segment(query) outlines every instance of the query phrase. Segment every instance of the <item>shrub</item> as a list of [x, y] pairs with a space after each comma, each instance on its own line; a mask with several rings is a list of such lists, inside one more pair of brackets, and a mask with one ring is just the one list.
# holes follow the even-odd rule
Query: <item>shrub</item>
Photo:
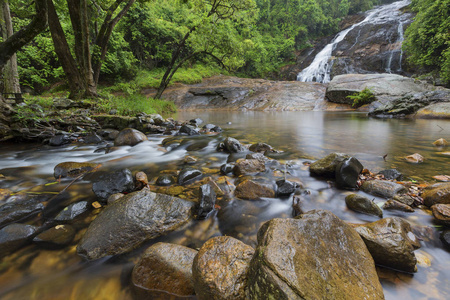
[[348, 96], [346, 97], [353, 100], [352, 108], [357, 108], [370, 103], [376, 100], [376, 98], [372, 91], [368, 88], [364, 88], [362, 91], [353, 95]]

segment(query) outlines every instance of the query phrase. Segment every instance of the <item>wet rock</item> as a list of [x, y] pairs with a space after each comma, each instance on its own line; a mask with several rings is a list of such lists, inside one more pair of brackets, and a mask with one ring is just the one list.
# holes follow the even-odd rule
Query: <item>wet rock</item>
[[274, 152], [274, 149], [269, 145], [265, 143], [255, 143], [257, 144], [252, 144], [249, 148], [250, 151], [260, 153], [270, 152]]
[[325, 157], [316, 161], [310, 165], [310, 173], [313, 175], [327, 177], [331, 178], [335, 178], [335, 174], [336, 168], [338, 164], [351, 157], [347, 155], [342, 153], [331, 153]]
[[418, 153], [415, 153], [411, 155], [405, 157], [405, 160], [411, 163], [420, 163], [424, 161], [424, 157]]
[[265, 162], [269, 160], [270, 159], [263, 154], [261, 153], [249, 153], [251, 154], [247, 154], [245, 158], [248, 159], [255, 159], [260, 161], [261, 162]]
[[275, 197], [275, 191], [271, 188], [265, 185], [255, 182], [251, 180], [245, 180], [236, 186], [235, 192], [235, 196], [242, 199], [249, 200], [256, 200], [262, 197], [272, 198]]
[[193, 135], [199, 135], [199, 131], [196, 127], [189, 125], [184, 125], [180, 127], [179, 134], [184, 134], [192, 136]]
[[356, 231], [347, 224], [328, 211], [314, 210], [293, 219], [273, 219], [265, 223], [258, 232], [258, 245], [251, 262], [248, 277], [248, 299], [384, 299], [383, 290], [379, 282], [373, 259]]
[[398, 171], [399, 170], [393, 169], [387, 169], [389, 170], [384, 170], [379, 172], [379, 174], [383, 175], [385, 179], [390, 180], [394, 180], [399, 181], [403, 180], [403, 174]]
[[256, 174], [257, 173], [263, 172], [266, 170], [264, 162], [254, 159], [238, 159], [233, 169], [233, 173], [237, 176], [244, 175]]
[[200, 178], [203, 174], [200, 170], [194, 168], [188, 167], [186, 167], [180, 171], [177, 182], [179, 185], [183, 185], [187, 183], [191, 182]]
[[58, 225], [51, 228], [37, 235], [33, 240], [34, 243], [47, 248], [59, 248], [64, 247], [70, 244], [75, 236], [76, 230], [70, 225]]
[[364, 192], [377, 196], [387, 198], [392, 198], [399, 194], [404, 194], [408, 191], [403, 185], [388, 181], [378, 180], [371, 180], [369, 181], [365, 181], [361, 187]]
[[254, 249], [238, 240], [227, 236], [220, 236], [208, 240], [200, 249], [194, 260], [192, 268], [195, 292], [199, 299], [236, 299], [246, 299], [247, 275], [250, 261], [254, 252]]
[[148, 115], [151, 119], [154, 124], [157, 125], [162, 125], [165, 121], [163, 117], [161, 115], [157, 114], [152, 114]]
[[417, 272], [416, 263], [417, 261], [413, 251], [419, 248], [420, 244], [418, 240], [411, 230], [410, 224], [404, 219], [397, 217], [385, 218], [375, 222], [356, 226], [355, 229], [360, 234], [373, 258], [376, 264], [406, 272]]
[[35, 234], [37, 230], [37, 227], [30, 225], [20, 224], [14, 223], [16, 224], [11, 224], [1, 229], [0, 230], [0, 257], [6, 256], [6, 255], [19, 249], [31, 241], [32, 238]]
[[45, 207], [42, 203], [33, 199], [23, 199], [25, 200], [20, 200], [7, 203], [0, 206], [0, 228], [10, 223], [22, 221], [32, 217], [43, 211]]
[[197, 211], [197, 218], [200, 219], [205, 219], [208, 215], [208, 214], [214, 210], [215, 206], [216, 198], [216, 194], [213, 188], [209, 184], [205, 184], [199, 187], [199, 201]]
[[288, 196], [295, 192], [296, 189], [300, 187], [300, 186], [298, 183], [289, 181], [284, 179], [276, 181], [276, 184], [278, 188], [277, 191], [277, 195], [282, 197], [284, 196]]
[[192, 215], [191, 211], [195, 203], [167, 195], [159, 194], [154, 193], [147, 189], [142, 190], [128, 194], [105, 208], [94, 220], [90, 225], [77, 248], [78, 254], [89, 260], [97, 259], [109, 255], [121, 254], [130, 251], [140, 245], [144, 242], [168, 233], [176, 229], [190, 220]]
[[246, 153], [245, 152], [242, 152], [238, 153], [231, 153], [227, 158], [226, 164], [227, 163], [234, 163], [238, 160], [240, 159], [244, 159], [246, 157]]
[[398, 201], [392, 199], [387, 201], [386, 201], [382, 208], [386, 210], [397, 210], [407, 212], [414, 212], [414, 208], [413, 210], [410, 206]]
[[89, 203], [86, 201], [79, 201], [81, 202], [74, 203], [68, 206], [61, 211], [55, 218], [56, 221], [63, 222], [72, 222], [77, 218], [88, 212], [90, 207], [89, 208]]
[[159, 176], [156, 181], [156, 185], [161, 186], [167, 186], [171, 185], [175, 182], [173, 177], [172, 175], [164, 174], [160, 176]]
[[113, 194], [108, 197], [107, 202], [108, 205], [112, 204], [112, 203], [117, 201], [118, 200], [125, 195], [121, 193], [115, 193], [117, 194]]
[[176, 295], [184, 296], [195, 294], [194, 289], [192, 271], [192, 265], [197, 252], [196, 250], [179, 245], [159, 242], [148, 248], [143, 254], [140, 259], [134, 267], [132, 272], [131, 279], [137, 299], [153, 299], [152, 296], [154, 290], [164, 291]]
[[134, 190], [134, 180], [131, 171], [128, 169], [123, 169], [111, 173], [107, 173], [102, 175], [93, 183], [92, 188], [93, 191], [96, 196], [105, 201], [107, 200], [110, 195], [118, 193], [125, 193], [130, 192]]
[[439, 139], [434, 142], [433, 143], [434, 146], [441, 147], [445, 147], [449, 145], [447, 141], [445, 139], [441, 138]]
[[220, 171], [222, 175], [226, 175], [232, 172], [234, 167], [234, 165], [230, 164], [226, 163], [228, 164], [224, 164], [220, 167]]
[[95, 163], [82, 162], [84, 163], [78, 162], [64, 162], [56, 165], [54, 169], [54, 176], [56, 179], [69, 177], [73, 178], [77, 177], [82, 174], [86, 173], [91, 171], [100, 165]]
[[395, 195], [393, 198], [393, 200], [397, 201], [408, 206], [412, 206], [414, 203], [414, 198], [406, 194], [402, 194], [404, 195]]
[[49, 141], [49, 145], [52, 146], [59, 146], [70, 143], [71, 140], [69, 135], [64, 134], [60, 134], [50, 138]]
[[237, 139], [229, 137], [228, 137], [218, 146], [219, 150], [222, 150], [229, 153], [234, 153], [243, 152], [247, 150], [246, 147], [241, 144]]
[[437, 222], [446, 226], [450, 227], [450, 204], [436, 204], [431, 207], [433, 215], [437, 221]]
[[98, 132], [100, 136], [104, 138], [104, 139], [111, 140], [115, 140], [119, 134], [119, 131], [114, 129], [103, 129]]
[[423, 192], [421, 196], [424, 200], [424, 204], [429, 207], [433, 206], [435, 204], [450, 204], [450, 183], [438, 183], [430, 186], [426, 188]]
[[216, 125], [212, 124], [207, 124], [202, 127], [202, 129], [206, 132], [222, 132], [222, 128]]
[[186, 156], [183, 161], [184, 161], [185, 164], [195, 164], [198, 160], [198, 159], [192, 156]]
[[146, 174], [144, 172], [140, 171], [135, 174], [135, 181], [136, 189], [141, 189], [147, 186], [148, 186], [148, 178]]
[[114, 146], [134, 146], [137, 144], [148, 140], [147, 136], [143, 133], [135, 129], [130, 128], [126, 128], [122, 130], [121, 130], [119, 134], [114, 141]]
[[363, 213], [377, 216], [381, 218], [383, 217], [383, 213], [376, 203], [365, 197], [357, 194], [351, 194], [346, 197], [345, 200], [347, 207], [352, 210]]
[[[438, 97], [433, 97], [440, 101], [447, 101], [445, 102], [437, 103], [433, 103], [426, 106], [417, 111], [416, 118], [429, 119], [450, 119], [450, 92], [447, 90], [446, 92], [442, 92]], [[430, 103], [434, 101], [429, 101]]]
[[449, 250], [450, 250], [450, 229], [446, 229], [448, 230], [445, 230], [441, 233], [440, 238], [445, 247]]
[[352, 189], [356, 187], [358, 179], [359, 179], [359, 175], [363, 169], [363, 166], [356, 158], [352, 157], [347, 159], [346, 159], [338, 164], [335, 171], [336, 184], [339, 188], [348, 189]]
[[92, 133], [88, 135], [84, 137], [83, 137], [82, 141], [87, 144], [97, 144], [103, 142], [103, 139], [98, 135], [94, 133]]
[[[187, 151], [197, 151], [201, 150], [205, 148], [209, 145], [209, 140], [199, 140], [201, 141], [196, 141], [191, 144], [188, 146], [186, 148]], [[185, 143], [181, 143], [182, 146]]]
[[196, 119], [192, 119], [188, 122], [191, 124], [198, 127], [199, 125], [203, 123], [203, 120], [199, 118], [194, 118]]

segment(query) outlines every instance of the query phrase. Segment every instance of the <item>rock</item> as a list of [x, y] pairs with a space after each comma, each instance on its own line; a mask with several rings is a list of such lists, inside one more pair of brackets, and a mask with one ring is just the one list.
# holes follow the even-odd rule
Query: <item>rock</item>
[[263, 172], [266, 170], [264, 162], [254, 159], [240, 159], [238, 160], [237, 160], [235, 165], [233, 169], [233, 173], [237, 176], [244, 175], [256, 174], [257, 173]]
[[96, 196], [105, 201], [107, 200], [110, 195], [118, 193], [125, 193], [130, 192], [134, 190], [134, 180], [131, 171], [128, 169], [123, 169], [111, 173], [107, 173], [102, 175], [93, 183], [92, 188], [93, 191]]
[[377, 196], [387, 198], [392, 198], [399, 194], [403, 194], [407, 193], [407, 189], [403, 185], [396, 183], [388, 181], [380, 180], [369, 180], [371, 181], [366, 181], [362, 184], [361, 189], [365, 192]]
[[331, 178], [335, 178], [335, 171], [338, 164], [351, 157], [347, 155], [342, 153], [331, 153], [325, 157], [316, 161], [310, 165], [310, 173], [313, 175], [327, 177]]
[[64, 247], [70, 244], [75, 236], [76, 230], [70, 225], [58, 225], [51, 228], [37, 235], [33, 240], [34, 243], [47, 248], [59, 248]]
[[445, 247], [449, 250], [450, 250], [450, 229], [446, 229], [448, 230], [445, 230], [441, 233], [440, 238]]
[[103, 139], [98, 135], [94, 133], [92, 133], [88, 135], [84, 137], [83, 137], [82, 141], [87, 144], [97, 144], [103, 142]]
[[226, 175], [232, 172], [234, 167], [234, 165], [230, 164], [226, 163], [228, 164], [223, 164], [220, 168], [220, 172], [222, 175]]
[[223, 142], [223, 150], [229, 153], [234, 153], [243, 152], [247, 150], [246, 147], [241, 144], [237, 139], [229, 137], [227, 137]]
[[53, 101], [53, 106], [57, 109], [67, 109], [71, 108], [80, 107], [78, 103], [78, 102], [72, 100], [67, 98], [54, 98]]
[[198, 160], [198, 159], [192, 156], [186, 156], [183, 161], [184, 161], [185, 164], [195, 164]]
[[238, 160], [241, 159], [245, 159], [246, 155], [247, 156], [245, 152], [242, 152], [238, 153], [231, 153], [227, 158], [226, 164], [227, 163], [234, 163]]
[[199, 131], [196, 127], [189, 125], [184, 125], [180, 127], [179, 134], [193, 135], [199, 135]]
[[270, 152], [274, 152], [274, 149], [269, 145], [265, 143], [255, 143], [257, 144], [252, 144], [249, 148], [250, 151], [260, 153]]
[[180, 185], [183, 185], [187, 183], [191, 182], [200, 178], [203, 174], [200, 170], [189, 167], [184, 167], [180, 172], [178, 176], [178, 181], [176, 182]]
[[114, 141], [114, 146], [134, 146], [137, 144], [148, 140], [147, 136], [143, 133], [135, 129], [130, 128], [126, 128], [122, 130], [121, 130], [119, 134]]
[[141, 189], [148, 185], [148, 178], [146, 174], [144, 172], [140, 171], [136, 173], [135, 176], [136, 189]]
[[450, 227], [450, 204], [436, 204], [431, 207], [433, 215], [437, 221], [437, 222], [446, 226]]
[[260, 161], [261, 162], [265, 162], [269, 160], [270, 159], [263, 154], [261, 153], [249, 153], [251, 154], [247, 154], [245, 158], [248, 159], [255, 159]]
[[61, 211], [55, 218], [56, 221], [63, 222], [72, 222], [77, 218], [88, 212], [90, 207], [88, 202], [86, 201], [79, 201], [81, 202], [74, 203], [68, 206]]
[[228, 300], [246, 299], [247, 275], [250, 261], [254, 253], [254, 249], [238, 240], [227, 236], [220, 236], [208, 240], [200, 249], [194, 260], [192, 268], [195, 292], [199, 299], [218, 299]]
[[393, 198], [393, 200], [397, 201], [408, 206], [412, 206], [414, 203], [414, 198], [406, 194], [402, 194], [404, 195], [395, 195]]
[[14, 201], [4, 204], [0, 206], [0, 228], [10, 223], [22, 221], [26, 219], [30, 218], [38, 214], [44, 210], [44, 205], [38, 201], [34, 199], [26, 199]]
[[410, 206], [398, 201], [392, 199], [387, 201], [386, 201], [382, 208], [386, 210], [397, 210], [407, 212], [414, 212], [414, 208], [413, 210]]
[[100, 165], [96, 163], [80, 162], [64, 162], [56, 165], [54, 169], [54, 176], [56, 179], [69, 177], [72, 178], [78, 177], [80, 175], [84, 173], [87, 173], [91, 171]]
[[411, 163], [420, 163], [424, 161], [424, 157], [418, 153], [415, 153], [411, 155], [405, 157], [406, 161], [410, 162]]
[[445, 139], [441, 138], [439, 139], [434, 142], [433, 143], [434, 146], [441, 147], [447, 147], [449, 145], [447, 141]]
[[70, 143], [70, 138], [68, 135], [64, 134], [60, 134], [50, 138], [49, 143], [50, 146], [59, 146]]
[[285, 196], [289, 196], [293, 193], [294, 193], [296, 189], [300, 187], [300, 186], [298, 183], [289, 181], [284, 179], [276, 181], [276, 183], [278, 188], [277, 191], [277, 195], [282, 197]]
[[[447, 94], [439, 99], [441, 101], [447, 101], [445, 102], [437, 103], [433, 103], [426, 106], [422, 108], [417, 111], [416, 118], [429, 119], [450, 119], [450, 94], [448, 91]], [[430, 103], [433, 101], [429, 101]]]
[[213, 188], [209, 184], [205, 184], [199, 187], [199, 201], [197, 211], [197, 218], [200, 219], [205, 219], [208, 215], [210, 212], [214, 211], [216, 199], [216, 194]]
[[131, 279], [137, 298], [138, 299], [152, 299], [153, 292], [162, 291], [181, 296], [194, 295], [194, 289], [192, 271], [192, 265], [197, 252], [196, 250], [184, 246], [160, 242], [148, 247], [134, 267], [132, 272]]
[[202, 127], [202, 129], [206, 132], [218, 132], [216, 133], [222, 132], [222, 128], [216, 125], [212, 124], [207, 124]]
[[192, 119], [188, 122], [191, 124], [198, 127], [199, 125], [203, 123], [203, 120], [199, 118], [194, 118], [196, 119]]
[[362, 240], [354, 229], [331, 213], [327, 211], [313, 210], [294, 219], [273, 219], [265, 223], [258, 232], [258, 244], [251, 262], [248, 277], [248, 299], [384, 299], [383, 290], [379, 282], [374, 263]]
[[357, 187], [357, 182], [359, 178], [359, 175], [363, 169], [363, 165], [355, 158], [351, 157], [339, 163], [336, 167], [335, 173], [336, 183], [337, 187], [345, 189], [353, 189]]
[[249, 200], [256, 200], [262, 198], [260, 197], [274, 198], [275, 196], [275, 191], [271, 188], [267, 186], [258, 183], [250, 180], [245, 180], [236, 186], [235, 192], [235, 196], [242, 199]]
[[433, 206], [435, 204], [450, 204], [450, 183], [437, 183], [425, 188], [421, 196], [424, 200], [424, 204], [429, 207]]
[[31, 225], [19, 224], [15, 223], [7, 226], [1, 229], [0, 230], [0, 258], [6, 256], [6, 255], [19, 249], [31, 241], [37, 230], [37, 227]]
[[190, 220], [192, 215], [192, 209], [195, 203], [167, 195], [159, 194], [154, 193], [147, 189], [143, 189], [126, 195], [117, 201], [108, 206], [98, 215], [90, 225], [79, 244], [77, 248], [78, 254], [89, 260], [97, 259], [109, 255], [115, 255], [129, 252], [144, 242], [168, 233], [176, 229]]
[[172, 175], [164, 174], [160, 176], [159, 176], [156, 181], [156, 185], [161, 186], [167, 186], [171, 185], [175, 182], [173, 177]]
[[125, 195], [121, 193], [115, 193], [117, 194], [113, 194], [108, 197], [107, 202], [108, 205], [112, 204], [112, 203], [117, 201], [118, 200]]
[[389, 170], [384, 170], [377, 173], [383, 175], [385, 179], [390, 180], [394, 180], [399, 181], [403, 180], [403, 174], [398, 171], [399, 170], [393, 169], [387, 169]]
[[98, 132], [98, 133], [100, 136], [108, 140], [115, 140], [119, 134], [119, 131], [114, 129], [103, 129]]
[[362, 225], [358, 225], [354, 228], [360, 234], [373, 258], [376, 264], [406, 272], [417, 272], [416, 263], [417, 261], [413, 251], [419, 248], [420, 244], [418, 240], [411, 230], [410, 224], [404, 219], [397, 217], [385, 218], [375, 222]]
[[352, 210], [363, 213], [377, 216], [381, 218], [383, 217], [383, 213], [379, 206], [376, 203], [365, 197], [357, 194], [351, 194], [346, 197], [345, 200], [347, 207]]

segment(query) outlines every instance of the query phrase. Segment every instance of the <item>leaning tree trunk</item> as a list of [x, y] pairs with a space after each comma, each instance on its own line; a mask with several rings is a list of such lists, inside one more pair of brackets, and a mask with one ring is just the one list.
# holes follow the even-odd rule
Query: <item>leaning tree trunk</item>
[[[15, 54], [13, 54], [5, 66], [3, 72], [4, 83], [3, 89], [3, 93], [21, 93], [19, 81], [19, 78], [17, 62], [17, 58]], [[3, 19], [2, 17], [3, 22], [1, 22], [1, 29], [3, 40], [6, 40], [13, 35], [13, 29], [8, 0], [0, 0], [2, 13]]]

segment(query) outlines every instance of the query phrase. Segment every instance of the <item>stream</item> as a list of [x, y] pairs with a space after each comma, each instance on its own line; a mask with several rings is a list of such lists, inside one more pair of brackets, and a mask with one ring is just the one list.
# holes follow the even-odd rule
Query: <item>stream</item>
[[[149, 140], [132, 147], [125, 146], [107, 154], [104, 150], [106, 143], [97, 145], [72, 144], [56, 147], [34, 144], [0, 143], [0, 188], [16, 192], [56, 194], [67, 186], [68, 182], [56, 183], [52, 172], [57, 163], [69, 161], [101, 163], [103, 171], [128, 168], [133, 172], [144, 171], [152, 182], [162, 173], [175, 172], [182, 167], [184, 158], [188, 155], [198, 158], [195, 166], [204, 170], [214, 170], [226, 162], [228, 154], [216, 152], [215, 147], [224, 136], [231, 136], [246, 144], [264, 142], [284, 152], [276, 158], [281, 162], [274, 172], [265, 175], [272, 180], [280, 177], [286, 169], [289, 177], [301, 181], [310, 193], [303, 203], [302, 210], [323, 209], [329, 210], [345, 221], [359, 223], [377, 221], [376, 217], [353, 212], [346, 208], [344, 198], [350, 192], [337, 190], [325, 181], [311, 177], [305, 164], [333, 152], [344, 152], [356, 157], [365, 167], [373, 172], [394, 168], [403, 173], [406, 181], [434, 183], [434, 175], [450, 175], [450, 148], [439, 149], [431, 143], [440, 138], [450, 139], [450, 120], [370, 119], [364, 113], [346, 112], [246, 112], [202, 111], [198, 112], [179, 112], [175, 118], [182, 121], [200, 117], [205, 123], [214, 123], [224, 130], [221, 134], [187, 138], [187, 143], [174, 147], [164, 147], [160, 144], [167, 136], [149, 136]], [[130, 271], [142, 252], [151, 244], [162, 241], [198, 248], [211, 237], [219, 235], [231, 235], [253, 246], [256, 232], [263, 222], [276, 217], [287, 218], [292, 216], [292, 199], [271, 198], [258, 201], [248, 201], [235, 199], [221, 199], [218, 213], [205, 220], [196, 220], [168, 235], [151, 241], [131, 253], [115, 257], [109, 257], [86, 263], [76, 253], [76, 245], [91, 220], [98, 211], [94, 209], [89, 216], [75, 224], [78, 231], [72, 244], [63, 249], [49, 250], [32, 244], [0, 260], [0, 299], [132, 299], [129, 284]], [[412, 275], [377, 267], [386, 299], [450, 299], [450, 252], [444, 249], [439, 237], [442, 227], [434, 225], [430, 210], [416, 209], [414, 213], [384, 210], [385, 217], [398, 216], [405, 218], [413, 225], [415, 234], [421, 239], [422, 248], [415, 252], [418, 259], [418, 272]], [[67, 204], [84, 200], [92, 202], [97, 200], [91, 189], [91, 183], [88, 178], [73, 183], [61, 196]], [[420, 164], [410, 164], [403, 157], [417, 152], [424, 156], [426, 160]], [[369, 197], [379, 204], [386, 200], [358, 192]], [[199, 141], [203, 142], [203, 147], [188, 147]], [[218, 173], [211, 172], [207, 176], [218, 177]]]

